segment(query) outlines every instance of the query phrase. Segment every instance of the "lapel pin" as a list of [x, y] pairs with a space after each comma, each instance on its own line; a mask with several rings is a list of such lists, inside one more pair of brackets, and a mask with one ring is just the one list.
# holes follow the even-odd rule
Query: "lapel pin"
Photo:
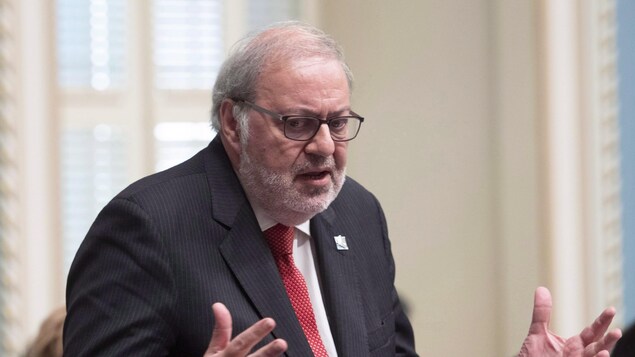
[[335, 241], [337, 250], [347, 250], [349, 249], [346, 241], [346, 237], [341, 235], [334, 236], [334, 238]]

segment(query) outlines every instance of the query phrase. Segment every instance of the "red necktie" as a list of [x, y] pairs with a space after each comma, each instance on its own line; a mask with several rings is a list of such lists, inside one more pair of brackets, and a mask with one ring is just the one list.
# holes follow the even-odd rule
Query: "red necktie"
[[328, 355], [320, 337], [308, 292], [306, 283], [301, 273], [295, 265], [292, 254], [293, 248], [294, 228], [278, 224], [264, 231], [265, 238], [266, 238], [285, 286], [287, 293], [293, 307], [311, 348], [315, 356], [322, 357], [327, 357]]

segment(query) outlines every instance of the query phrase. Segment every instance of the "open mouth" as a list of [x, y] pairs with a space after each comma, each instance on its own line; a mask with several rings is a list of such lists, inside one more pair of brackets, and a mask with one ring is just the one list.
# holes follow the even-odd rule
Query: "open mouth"
[[325, 178], [330, 175], [330, 172], [326, 171], [320, 171], [318, 172], [309, 172], [301, 174], [299, 176], [306, 179], [315, 180], [320, 180]]

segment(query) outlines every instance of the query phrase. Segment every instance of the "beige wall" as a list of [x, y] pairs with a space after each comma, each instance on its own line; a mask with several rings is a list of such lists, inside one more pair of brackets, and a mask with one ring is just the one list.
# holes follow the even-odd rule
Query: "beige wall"
[[536, 285], [539, 268], [534, 264], [538, 247], [535, 206], [536, 193], [534, 131], [534, 43], [530, 35], [533, 24], [531, 3], [501, 4], [490, 1], [408, 1], [329, 0], [321, 9], [322, 26], [342, 44], [356, 78], [353, 102], [355, 110], [367, 117], [359, 137], [350, 146], [349, 173], [378, 196], [386, 213], [397, 263], [397, 286], [410, 308], [420, 354], [426, 356], [483, 356], [508, 355], [517, 352], [529, 322], [533, 289]]

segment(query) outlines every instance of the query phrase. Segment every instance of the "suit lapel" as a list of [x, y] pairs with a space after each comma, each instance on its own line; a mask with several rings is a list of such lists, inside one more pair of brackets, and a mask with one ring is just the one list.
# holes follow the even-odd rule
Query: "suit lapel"
[[212, 205], [213, 219], [228, 228], [227, 234], [220, 246], [220, 251], [230, 269], [261, 317], [272, 317], [278, 323], [272, 335], [286, 340], [289, 346], [287, 354], [300, 356], [311, 355], [311, 350], [288, 298], [273, 257], [264, 239], [256, 218], [226, 155], [218, 136], [210, 145], [210, 155], [206, 161], [207, 176], [212, 196]]
[[356, 241], [349, 238], [349, 250], [340, 250], [336, 249], [334, 237], [338, 235], [347, 236], [344, 228], [340, 229], [334, 225], [335, 213], [332, 207], [311, 220], [311, 232], [318, 255], [318, 262], [322, 284], [321, 289], [332, 333], [340, 356], [351, 356], [364, 355], [368, 353], [368, 344], [362, 300], [355, 263], [355, 242], [360, 242], [359, 237]]
[[277, 326], [273, 333], [275, 337], [286, 339], [289, 345], [288, 354], [302, 356], [311, 354], [310, 348], [287, 295], [274, 260], [264, 239], [249, 205], [245, 205], [242, 214], [239, 214], [235, 223], [220, 247], [221, 253], [247, 295], [259, 313], [261, 317], [273, 317], [277, 322]]

